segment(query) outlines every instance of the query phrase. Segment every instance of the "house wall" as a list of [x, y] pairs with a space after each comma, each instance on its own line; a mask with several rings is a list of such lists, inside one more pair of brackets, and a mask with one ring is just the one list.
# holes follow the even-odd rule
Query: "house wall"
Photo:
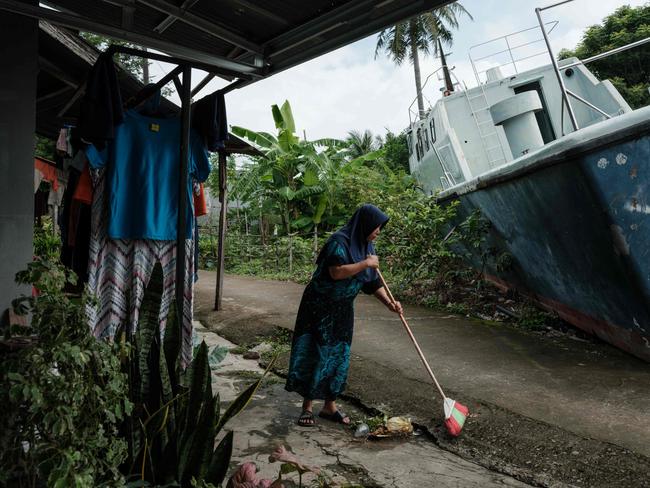
[[[29, 293], [29, 288], [15, 286], [14, 279], [16, 272], [24, 268], [33, 257], [34, 163], [35, 104], [38, 67], [38, 22], [33, 19], [4, 12], [0, 16], [0, 55], [4, 68], [0, 70], [0, 313], [10, 305], [12, 299], [22, 293]], [[39, 4], [35, 1], [26, 3]]]

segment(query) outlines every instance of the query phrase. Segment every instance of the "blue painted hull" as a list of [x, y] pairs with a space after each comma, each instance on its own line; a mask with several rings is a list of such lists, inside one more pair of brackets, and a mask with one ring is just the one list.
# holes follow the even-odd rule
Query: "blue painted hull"
[[[463, 189], [441, 196], [442, 201], [460, 200], [458, 221], [478, 209], [492, 224], [488, 239], [489, 245], [510, 254], [512, 263], [507, 270], [487, 269], [487, 276], [502, 285], [516, 288], [530, 295], [571, 323], [640, 358], [650, 362], [650, 123], [642, 120], [606, 137], [593, 137], [586, 143], [547, 152], [537, 159], [512, 171], [487, 176]], [[478, 264], [479, 256], [473, 256], [474, 264]]]

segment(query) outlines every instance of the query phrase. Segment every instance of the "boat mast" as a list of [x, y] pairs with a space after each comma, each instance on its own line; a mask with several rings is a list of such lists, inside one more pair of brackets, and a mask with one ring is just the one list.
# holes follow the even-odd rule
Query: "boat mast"
[[449, 70], [446, 61], [443, 48], [440, 39], [437, 39], [440, 56], [443, 72], [445, 84], [445, 89], [450, 92], [454, 92], [454, 89]]

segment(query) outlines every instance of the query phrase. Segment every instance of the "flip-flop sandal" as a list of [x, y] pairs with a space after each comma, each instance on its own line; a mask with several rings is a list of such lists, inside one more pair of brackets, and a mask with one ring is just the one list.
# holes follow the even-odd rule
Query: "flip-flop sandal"
[[350, 422], [344, 422], [344, 419], [347, 418], [349, 419], [348, 415], [338, 410], [332, 414], [321, 411], [318, 415], [320, 417], [327, 420], [345, 425], [350, 425]]
[[313, 413], [307, 410], [303, 410], [297, 422], [298, 425], [304, 427], [312, 427], [316, 425]]

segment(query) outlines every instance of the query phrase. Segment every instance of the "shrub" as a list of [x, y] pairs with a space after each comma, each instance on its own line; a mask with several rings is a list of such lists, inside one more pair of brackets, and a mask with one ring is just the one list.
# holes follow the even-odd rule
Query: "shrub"
[[14, 301], [14, 306], [23, 314], [32, 313], [31, 327], [8, 327], [5, 331], [5, 345], [9, 350], [0, 357], [0, 400], [4, 410], [0, 420], [0, 481], [32, 486], [38, 483], [58, 487], [92, 487], [100, 484], [119, 485], [124, 482], [118, 468], [127, 457], [127, 442], [118, 436], [118, 426], [131, 410], [131, 403], [128, 398], [127, 378], [119, 368], [120, 348], [95, 339], [90, 333], [83, 310], [87, 296], [72, 298], [62, 292], [65, 283], [77, 282], [74, 274], [60, 266], [46, 261], [35, 261], [17, 275], [17, 282], [32, 285], [40, 291], [37, 297], [23, 297]]

